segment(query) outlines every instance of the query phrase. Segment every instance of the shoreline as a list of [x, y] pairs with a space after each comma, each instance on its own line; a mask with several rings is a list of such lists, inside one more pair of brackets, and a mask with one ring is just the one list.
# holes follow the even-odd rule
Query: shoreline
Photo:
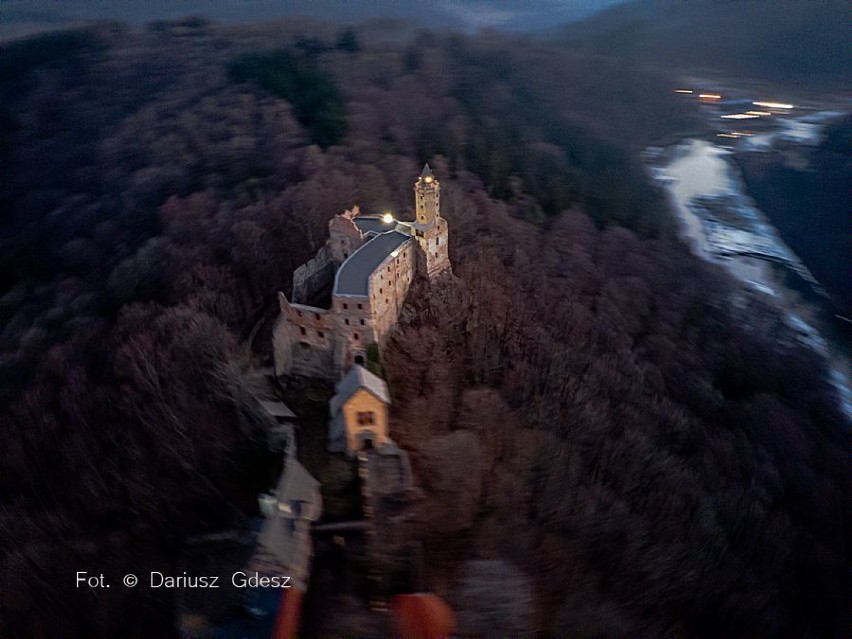
[[[678, 235], [698, 257], [724, 268], [743, 285], [743, 291], [766, 296], [783, 312], [787, 325], [801, 343], [824, 357], [827, 365], [828, 382], [835, 387], [842, 412], [852, 421], [852, 370], [848, 364], [849, 344], [837, 328], [829, 325], [832, 318], [827, 317], [834, 303], [800, 258], [784, 241], [768, 214], [758, 209], [748, 193], [733, 157], [733, 151], [719, 146], [706, 138], [687, 138], [666, 147], [651, 147], [642, 155], [652, 182], [662, 189], [678, 223]], [[804, 295], [788, 281], [788, 277], [796, 277], [813, 289], [813, 295]], [[824, 296], [827, 300], [821, 304], [816, 296]], [[715, 212], [709, 205], [719, 204]]]

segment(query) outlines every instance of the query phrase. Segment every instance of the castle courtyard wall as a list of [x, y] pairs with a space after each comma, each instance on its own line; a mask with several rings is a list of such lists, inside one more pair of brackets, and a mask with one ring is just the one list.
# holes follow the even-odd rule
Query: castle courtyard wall
[[416, 246], [409, 240], [396, 255], [390, 255], [370, 276], [369, 287], [374, 327], [374, 341], [382, 343], [397, 322], [416, 271]]
[[336, 264], [330, 247], [326, 244], [317, 252], [316, 256], [294, 270], [292, 298], [294, 303], [305, 304], [312, 300], [316, 300], [329, 292], [333, 281]]
[[290, 304], [283, 295], [279, 295], [281, 312], [273, 330], [274, 357], [277, 376], [286, 373], [331, 379], [335, 379], [335, 350], [338, 330], [334, 313], [328, 310], [300, 304]]

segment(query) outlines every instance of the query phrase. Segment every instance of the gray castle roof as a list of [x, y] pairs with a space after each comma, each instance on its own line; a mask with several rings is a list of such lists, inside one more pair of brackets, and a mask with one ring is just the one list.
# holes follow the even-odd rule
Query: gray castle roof
[[340, 295], [369, 296], [369, 277], [388, 256], [410, 239], [406, 234], [393, 230], [378, 235], [367, 242], [351, 255], [340, 267], [335, 277], [334, 295]]
[[382, 233], [394, 229], [398, 221], [394, 220], [389, 223], [385, 223], [382, 217], [373, 215], [358, 215], [351, 219], [362, 233], [366, 233], [372, 231], [378, 233]]
[[346, 401], [358, 390], [363, 388], [385, 403], [390, 405], [390, 397], [386, 382], [362, 366], [353, 365], [346, 375], [338, 382], [335, 395], [331, 399], [329, 403], [330, 415], [334, 417]]

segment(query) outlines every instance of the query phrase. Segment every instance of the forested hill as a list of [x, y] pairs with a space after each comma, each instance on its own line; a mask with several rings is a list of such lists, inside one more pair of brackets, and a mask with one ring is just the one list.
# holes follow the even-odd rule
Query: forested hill
[[287, 288], [293, 271], [326, 241], [328, 218], [352, 205], [411, 218], [412, 182], [427, 160], [440, 180], [457, 282], [415, 296], [385, 354], [394, 402], [392, 432], [409, 451], [423, 496], [418, 517], [431, 584], [468, 620], [480, 602], [505, 599], [505, 584], [475, 578], [473, 596], [458, 592], [468, 558], [500, 559], [529, 584], [531, 614], [470, 624], [467, 634], [544, 632], [556, 637], [840, 637], [845, 633], [848, 586], [847, 438], [821, 360], [792, 341], [780, 316], [677, 243], [665, 204], [646, 179], [637, 153], [655, 139], [701, 125], [661, 72], [626, 70], [619, 60], [518, 37], [439, 35], [385, 22], [353, 30], [305, 23], [226, 27], [198, 19], [153, 24], [140, 33], [113, 24], [7, 44], [0, 50], [0, 404], [4, 439], [0, 454], [0, 637], [174, 637], [175, 593], [113, 588], [103, 597], [73, 586], [74, 570], [105, 571], [115, 584], [122, 573], [175, 569], [184, 538], [233, 526], [255, 512], [265, 457], [240, 424], [242, 336]]
[[604, 54], [626, 56], [636, 63], [669, 68], [679, 72], [756, 79], [787, 87], [791, 91], [827, 89], [845, 91], [852, 72], [852, 41], [849, 36], [852, 6], [843, 0], [784, 0], [780, 2], [761, 0], [720, 1], [716, 0], [691, 0], [687, 2], [674, 2], [663, 0], [635, 0], [603, 11], [584, 21], [568, 25], [563, 29], [559, 39], [570, 47]]

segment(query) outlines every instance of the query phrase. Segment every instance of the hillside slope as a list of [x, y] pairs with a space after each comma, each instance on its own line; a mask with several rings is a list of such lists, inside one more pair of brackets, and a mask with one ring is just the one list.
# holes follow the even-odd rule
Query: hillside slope
[[812, 88], [845, 88], [852, 73], [852, 47], [849, 27], [852, 10], [849, 3], [838, 0], [786, 0], [782, 3], [759, 0], [746, 0], [739, 2], [720, 2], [712, 0], [695, 0], [688, 2], [666, 2], [659, 0], [642, 0], [608, 9], [584, 21], [566, 26], [557, 38], [568, 47], [630, 58], [634, 61], [690, 73], [712, 73], [762, 79], [779, 84]]

